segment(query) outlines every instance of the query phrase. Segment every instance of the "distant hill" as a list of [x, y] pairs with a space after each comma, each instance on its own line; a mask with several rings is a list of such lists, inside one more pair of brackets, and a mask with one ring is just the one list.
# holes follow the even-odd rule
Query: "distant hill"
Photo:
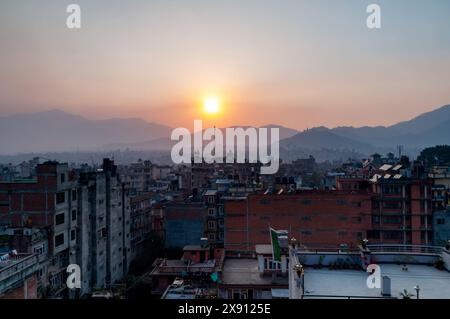
[[56, 110], [43, 112], [17, 115], [5, 117], [0, 117], [0, 154], [12, 154], [22, 152], [50, 152], [76, 150], [97, 150], [99, 146], [115, 143], [134, 143], [169, 136], [172, 129], [163, 125], [147, 122], [141, 119], [133, 118], [98, 120], [90, 120], [83, 117]]
[[340, 127], [329, 130], [337, 135], [373, 145], [375, 147], [394, 147], [401, 144], [407, 148], [422, 148], [439, 144], [450, 144], [450, 105], [446, 105], [435, 110], [418, 116], [408, 121], [401, 122], [391, 126], [385, 127], [381, 126], [377, 127], [362, 127], [358, 128], [350, 127]]
[[[44, 112], [0, 117], [0, 154], [7, 154], [41, 152], [86, 151], [130, 150], [141, 151], [169, 151], [174, 142], [169, 141], [172, 128], [135, 118], [119, 118], [103, 120], [90, 120], [80, 116], [57, 110]], [[293, 159], [306, 155], [312, 154], [323, 160], [341, 159], [347, 156], [363, 156], [378, 152], [394, 151], [397, 145], [403, 145], [410, 154], [418, 154], [422, 148], [443, 144], [450, 144], [450, 105], [446, 105], [431, 112], [425, 113], [414, 118], [391, 126], [363, 127], [339, 127], [331, 129], [324, 127], [318, 127], [300, 132], [294, 129], [272, 124], [263, 126], [269, 128], [277, 126], [280, 130], [280, 148], [282, 157]]]
[[331, 130], [323, 127], [318, 128], [309, 129], [281, 141], [280, 145], [287, 149], [294, 149], [299, 147], [311, 149], [338, 149], [359, 150], [361, 151], [373, 148], [370, 144], [365, 143], [345, 137], [334, 134]]
[[[150, 140], [144, 142], [132, 143], [116, 143], [107, 145], [101, 148], [104, 149], [116, 149], [127, 150], [125, 149], [134, 150], [159, 150], [157, 151], [166, 150], [170, 150], [172, 146], [177, 142], [175, 141], [170, 141], [170, 135], [168, 136]], [[260, 126], [268, 129], [268, 140], [270, 140], [271, 128], [279, 128], [279, 132], [280, 140], [292, 137], [299, 132], [297, 130], [277, 125], [271, 124], [269, 125]], [[251, 126], [233, 126], [229, 128], [240, 128], [247, 129]], [[216, 128], [221, 130], [225, 139], [226, 133], [226, 128]]]

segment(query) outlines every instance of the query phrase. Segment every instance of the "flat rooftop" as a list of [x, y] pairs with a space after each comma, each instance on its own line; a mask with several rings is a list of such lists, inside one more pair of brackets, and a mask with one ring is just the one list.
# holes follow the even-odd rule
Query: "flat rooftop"
[[[402, 298], [399, 294], [405, 289], [416, 298], [415, 286], [419, 284], [420, 290], [420, 299], [450, 299], [450, 272], [438, 270], [432, 266], [420, 265], [408, 265], [408, 271], [402, 270], [402, 265], [390, 264], [380, 264], [382, 275], [390, 277], [391, 281], [391, 295], [395, 298]], [[329, 298], [344, 297], [348, 296], [357, 297], [381, 297], [381, 289], [369, 289], [366, 284], [368, 274], [362, 271], [350, 270], [336, 270], [305, 268], [305, 298], [322, 298], [317, 296], [329, 296]]]
[[224, 265], [222, 273], [222, 284], [227, 285], [255, 285], [270, 286], [274, 285], [283, 286], [288, 286], [288, 278], [278, 276], [273, 283], [271, 276], [261, 276], [258, 269], [258, 263], [257, 259], [225, 259]]

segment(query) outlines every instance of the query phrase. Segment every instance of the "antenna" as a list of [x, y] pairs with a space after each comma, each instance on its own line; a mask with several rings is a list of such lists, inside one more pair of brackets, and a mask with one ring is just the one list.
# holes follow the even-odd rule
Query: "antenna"
[[401, 158], [403, 151], [403, 147], [404, 149], [403, 145], [398, 145], [397, 148], [398, 154], [398, 158]]

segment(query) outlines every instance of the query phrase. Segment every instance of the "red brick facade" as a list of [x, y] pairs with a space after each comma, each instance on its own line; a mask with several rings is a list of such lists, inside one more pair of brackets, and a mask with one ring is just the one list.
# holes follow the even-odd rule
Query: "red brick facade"
[[33, 180], [20, 182], [6, 183], [0, 183], [0, 224], [5, 224], [14, 227], [34, 226], [39, 227], [50, 226], [53, 222], [53, 213], [55, 206], [55, 194], [57, 187], [57, 182], [56, 165], [48, 164], [50, 165], [38, 165], [37, 170], [37, 180]]
[[289, 231], [289, 236], [297, 239], [300, 244], [312, 247], [337, 247], [341, 244], [346, 244], [350, 246], [358, 245], [358, 239], [366, 238], [366, 232], [371, 226], [371, 195], [367, 193], [357, 193], [330, 191], [306, 191], [297, 194], [275, 195], [269, 195], [257, 194], [249, 195], [245, 198], [229, 198], [225, 200], [225, 250], [230, 251], [254, 251], [256, 244], [270, 244], [269, 225], [275, 229]]
[[38, 297], [37, 286], [37, 281], [36, 276], [33, 276], [29, 278], [25, 280], [24, 280], [22, 285], [13, 289], [12, 289], [1, 295], [0, 294], [0, 299], [37, 299]]

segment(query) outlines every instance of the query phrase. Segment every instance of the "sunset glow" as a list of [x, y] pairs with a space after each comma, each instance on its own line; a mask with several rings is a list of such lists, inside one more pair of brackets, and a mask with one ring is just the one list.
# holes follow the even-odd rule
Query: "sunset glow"
[[219, 112], [220, 108], [220, 100], [218, 97], [214, 96], [209, 96], [205, 98], [203, 104], [204, 112], [208, 114], [215, 114]]

